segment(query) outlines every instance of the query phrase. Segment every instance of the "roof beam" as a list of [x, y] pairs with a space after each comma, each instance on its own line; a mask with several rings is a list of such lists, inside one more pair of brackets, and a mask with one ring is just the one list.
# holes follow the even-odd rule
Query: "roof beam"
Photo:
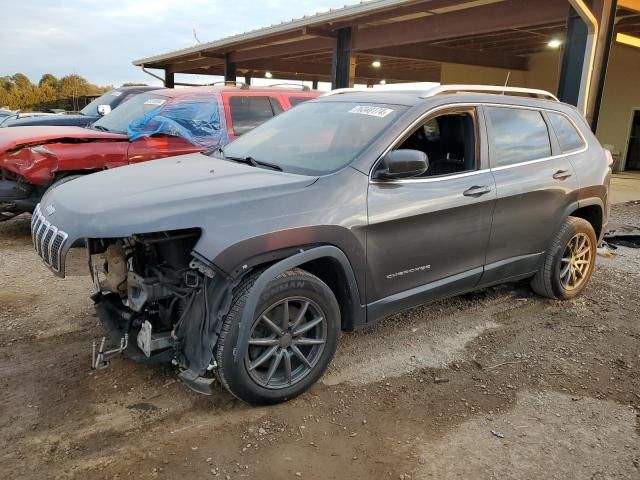
[[361, 29], [354, 33], [353, 48], [357, 50], [370, 50], [383, 47], [435, 41], [486, 33], [503, 29], [507, 25], [511, 28], [521, 28], [552, 23], [566, 17], [569, 7], [566, 2], [555, 0], [539, 0], [535, 2], [535, 8], [532, 9], [530, 0], [508, 0], [503, 2], [409, 20], [402, 22]]
[[394, 47], [380, 48], [373, 50], [369, 50], [362, 53], [375, 54], [389, 58], [406, 59], [416, 59], [440, 62], [473, 65], [518, 70], [528, 70], [528, 60], [524, 57], [514, 56], [495, 52], [472, 50], [431, 45], [408, 45], [401, 47]]
[[330, 38], [313, 38], [295, 42], [273, 45], [247, 50], [238, 51], [230, 53], [231, 62], [242, 62], [286, 55], [291, 55], [299, 53], [306, 53], [318, 50], [329, 50], [333, 48], [335, 44], [335, 40]]
[[307, 35], [324, 38], [330, 38], [335, 39], [337, 36], [336, 32], [327, 29], [316, 27], [308, 26], [302, 28], [302, 35]]
[[[278, 77], [278, 73], [285, 74], [291, 78], [305, 78], [310, 77], [331, 78], [331, 64], [327, 63], [297, 62], [272, 59], [268, 60], [256, 60], [236, 65], [239, 71], [248, 70], [263, 72], [270, 71], [274, 77]], [[440, 81], [440, 70], [438, 66], [422, 70], [414, 68], [400, 69], [396, 68], [378, 69], [365, 64], [361, 64], [356, 67], [356, 78], [361, 78], [394, 81]], [[217, 65], [210, 68], [187, 71], [181, 73], [208, 74], [219, 75], [222, 69]]]
[[211, 67], [220, 63], [216, 58], [201, 58], [196, 60], [180, 62], [168, 65], [169, 66], [165, 67], [166, 71], [173, 73], [180, 73], [182, 72]]
[[640, 0], [618, 0], [618, 4], [617, 2], [618, 7], [620, 7], [635, 11], [640, 11]]

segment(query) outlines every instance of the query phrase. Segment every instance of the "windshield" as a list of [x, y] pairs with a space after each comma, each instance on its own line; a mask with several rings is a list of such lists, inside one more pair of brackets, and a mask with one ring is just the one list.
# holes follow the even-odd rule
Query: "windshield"
[[310, 175], [323, 175], [336, 171], [352, 162], [380, 133], [408, 108], [404, 106], [380, 104], [367, 104], [347, 102], [330, 102], [325, 101], [304, 103], [256, 128], [225, 147], [223, 155], [227, 158], [247, 159], [251, 158], [258, 162], [264, 162], [278, 166], [287, 172]]
[[168, 97], [155, 94], [141, 94], [135, 96], [122, 104], [116, 109], [93, 124], [92, 128], [118, 133], [127, 134], [128, 127], [131, 122], [141, 119], [146, 114], [155, 109], [158, 109], [168, 101]]
[[119, 97], [123, 95], [123, 91], [113, 90], [106, 93], [91, 102], [83, 108], [80, 112], [81, 114], [89, 116], [98, 116], [98, 112], [97, 109], [99, 105], [108, 105], [113, 108], [115, 108], [114, 105], [119, 101]]

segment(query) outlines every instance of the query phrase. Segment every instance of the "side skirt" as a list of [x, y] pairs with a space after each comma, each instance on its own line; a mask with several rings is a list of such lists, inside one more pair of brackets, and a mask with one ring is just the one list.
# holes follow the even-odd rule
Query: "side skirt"
[[367, 305], [367, 313], [368, 325], [385, 317], [419, 305], [428, 303], [448, 297], [454, 296], [474, 290], [483, 273], [483, 268], [480, 267], [440, 280], [383, 298]]

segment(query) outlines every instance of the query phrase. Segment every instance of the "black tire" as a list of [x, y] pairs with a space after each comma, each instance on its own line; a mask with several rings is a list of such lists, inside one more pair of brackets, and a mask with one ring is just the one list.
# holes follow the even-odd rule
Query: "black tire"
[[[538, 271], [531, 281], [531, 287], [539, 295], [553, 299], [566, 300], [580, 295], [588, 283], [595, 265], [597, 242], [596, 234], [591, 224], [582, 218], [568, 217], [564, 222], [554, 237], [550, 246]], [[574, 242], [574, 239], [583, 240], [588, 243], [589, 250], [588, 263], [582, 263], [585, 269], [579, 276], [576, 271], [576, 278], [580, 279], [579, 283], [571, 286], [571, 278], [567, 283], [563, 279], [567, 279], [566, 268], [570, 268], [569, 277], [573, 276], [573, 262], [565, 260], [570, 256], [575, 259], [570, 242]], [[576, 260], [581, 262], [588, 261], [585, 256], [582, 260]]]
[[[309, 361], [313, 368], [309, 368], [296, 357], [290, 354], [292, 348], [297, 348], [298, 352], [308, 350], [311, 354], [317, 346], [287, 346], [285, 342], [272, 347], [251, 346], [245, 358], [234, 362], [234, 353], [239, 331], [239, 325], [248, 295], [258, 275], [251, 276], [237, 287], [234, 293], [231, 309], [225, 320], [215, 351], [218, 381], [232, 394], [239, 399], [253, 405], [263, 405], [279, 403], [296, 397], [308, 389], [322, 376], [334, 355], [341, 329], [341, 318], [338, 303], [331, 289], [319, 278], [301, 269], [295, 269], [279, 275], [269, 283], [263, 294], [256, 310], [257, 314], [252, 327], [252, 338], [261, 327], [262, 315], [277, 310], [269, 310], [281, 302], [285, 302], [280, 311], [284, 312], [284, 305], [295, 310], [294, 300], [309, 303], [304, 310], [310, 312], [302, 315], [311, 315], [319, 310], [325, 319], [312, 330], [323, 332], [323, 341], [322, 350], [318, 345], [313, 359]], [[288, 374], [289, 381], [277, 387], [271, 387], [260, 384], [258, 378], [258, 367], [250, 372], [251, 355], [256, 353], [251, 350], [260, 348], [264, 349], [275, 348], [279, 349], [263, 365], [278, 360], [278, 376], [283, 368], [282, 378], [286, 379]], [[292, 367], [295, 363], [299, 375], [307, 371], [298, 381], [292, 383]], [[314, 317], [309, 322], [305, 317], [303, 325], [308, 325], [318, 318]], [[285, 365], [284, 356], [288, 356], [288, 370]], [[281, 343], [283, 339], [273, 332], [273, 334]], [[290, 336], [290, 341], [303, 338]], [[278, 328], [285, 323], [283, 318]], [[301, 306], [296, 312], [304, 311]]]

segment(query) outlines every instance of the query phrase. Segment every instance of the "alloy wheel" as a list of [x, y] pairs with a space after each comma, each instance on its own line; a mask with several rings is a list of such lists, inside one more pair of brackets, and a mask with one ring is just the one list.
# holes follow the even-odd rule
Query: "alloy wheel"
[[560, 282], [565, 289], [570, 291], [578, 288], [586, 281], [593, 257], [593, 248], [591, 240], [587, 234], [583, 233], [578, 233], [571, 238], [566, 247], [561, 260], [560, 273]]
[[252, 380], [262, 387], [270, 389], [279, 389], [289, 387], [299, 382], [307, 376], [319, 362], [327, 340], [327, 321], [324, 312], [313, 300], [303, 297], [288, 297], [271, 305], [258, 316], [253, 325], [249, 342], [249, 348], [244, 360], [247, 371]]

